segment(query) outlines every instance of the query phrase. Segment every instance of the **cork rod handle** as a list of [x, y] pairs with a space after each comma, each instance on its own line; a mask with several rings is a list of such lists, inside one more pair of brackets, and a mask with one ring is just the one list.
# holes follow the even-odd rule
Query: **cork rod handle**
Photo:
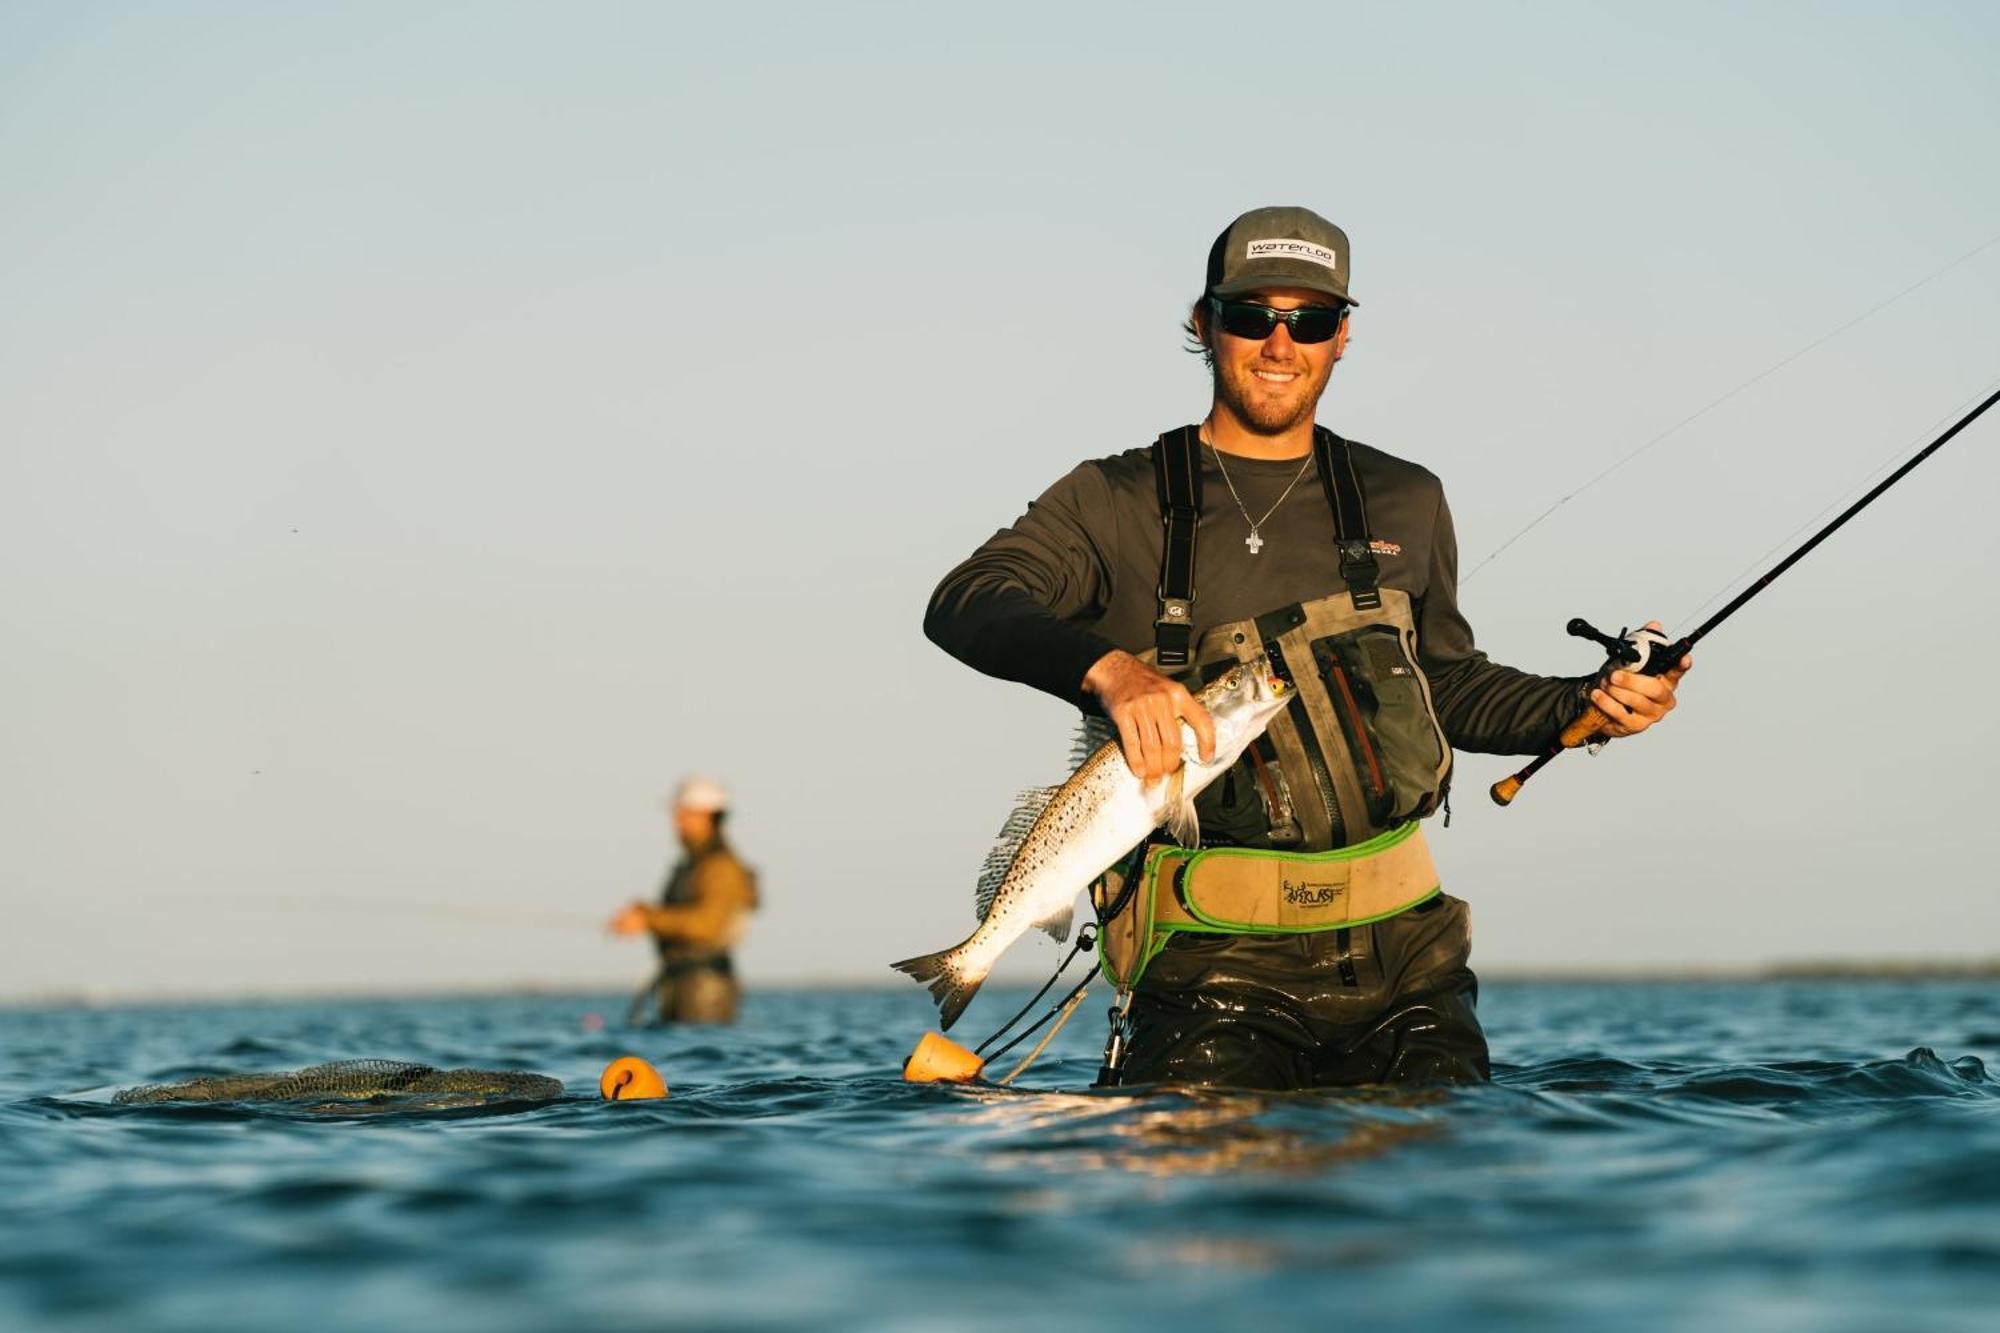
[[[1605, 736], [1609, 720], [1603, 712], [1594, 706], [1588, 706], [1582, 714], [1565, 727], [1559, 735], [1557, 744], [1520, 771], [1494, 784], [1490, 790], [1491, 799], [1503, 807], [1511, 804], [1527, 781], [1544, 765], [1562, 751], [1591, 743]], [[1668, 683], [1677, 683], [1686, 669], [1677, 663], [1661, 675]]]

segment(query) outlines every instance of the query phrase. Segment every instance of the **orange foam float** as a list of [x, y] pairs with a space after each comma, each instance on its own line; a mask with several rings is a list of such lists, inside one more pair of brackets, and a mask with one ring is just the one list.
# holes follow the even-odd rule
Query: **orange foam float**
[[644, 1059], [634, 1056], [625, 1056], [612, 1061], [605, 1069], [600, 1080], [600, 1093], [605, 1100], [626, 1101], [659, 1099], [667, 1097], [668, 1089], [658, 1070]]
[[939, 1033], [929, 1032], [922, 1037], [903, 1067], [903, 1078], [910, 1083], [968, 1083], [978, 1079], [986, 1063], [976, 1054]]

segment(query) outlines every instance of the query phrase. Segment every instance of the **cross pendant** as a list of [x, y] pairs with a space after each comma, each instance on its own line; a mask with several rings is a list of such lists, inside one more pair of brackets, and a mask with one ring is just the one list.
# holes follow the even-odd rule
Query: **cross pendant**
[[1244, 542], [1252, 555], [1258, 554], [1264, 544], [1263, 540], [1254, 527]]

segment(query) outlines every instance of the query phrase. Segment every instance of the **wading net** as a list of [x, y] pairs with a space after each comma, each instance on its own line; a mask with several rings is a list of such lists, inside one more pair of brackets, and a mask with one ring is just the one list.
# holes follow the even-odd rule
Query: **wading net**
[[150, 1084], [118, 1091], [113, 1100], [118, 1103], [333, 1100], [361, 1102], [384, 1098], [407, 1098], [435, 1104], [475, 1105], [496, 1101], [547, 1101], [560, 1097], [564, 1090], [561, 1081], [534, 1073], [470, 1069], [442, 1070], [419, 1063], [364, 1059], [333, 1062], [295, 1071], [209, 1076], [176, 1083]]

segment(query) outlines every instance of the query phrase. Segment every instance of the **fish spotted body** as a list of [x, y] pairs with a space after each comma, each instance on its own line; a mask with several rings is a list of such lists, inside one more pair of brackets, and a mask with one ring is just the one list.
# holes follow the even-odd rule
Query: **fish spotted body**
[[1193, 797], [1227, 770], [1294, 696], [1261, 656], [1224, 674], [1196, 695], [1215, 721], [1215, 758], [1203, 763], [1191, 728], [1181, 723], [1183, 766], [1163, 778], [1143, 783], [1130, 769], [1115, 738], [1096, 748], [1062, 787], [1026, 794], [1027, 803], [1010, 821], [980, 883], [981, 924], [974, 933], [955, 947], [891, 965], [929, 987], [948, 1031], [1007, 948], [1032, 927], [1040, 926], [1060, 940], [1067, 937], [1075, 900], [1084, 889], [1164, 823], [1188, 846], [1197, 836]]

